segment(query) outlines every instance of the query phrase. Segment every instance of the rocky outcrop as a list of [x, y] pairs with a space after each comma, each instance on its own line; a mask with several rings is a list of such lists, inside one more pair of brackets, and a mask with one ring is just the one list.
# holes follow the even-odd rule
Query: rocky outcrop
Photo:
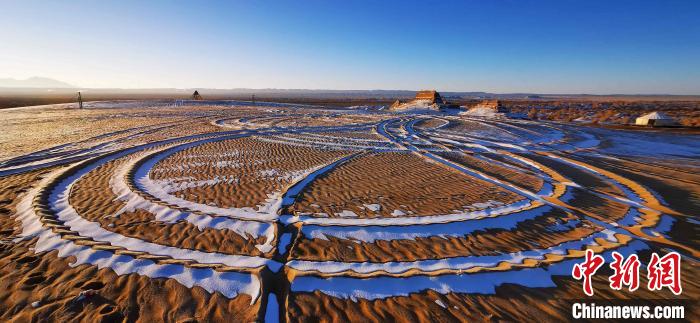
[[394, 111], [409, 110], [422, 110], [426, 109], [433, 110], [439, 110], [445, 106], [445, 102], [437, 91], [433, 90], [423, 90], [417, 92], [414, 99], [406, 102], [401, 102], [397, 100], [391, 105], [389, 109]]

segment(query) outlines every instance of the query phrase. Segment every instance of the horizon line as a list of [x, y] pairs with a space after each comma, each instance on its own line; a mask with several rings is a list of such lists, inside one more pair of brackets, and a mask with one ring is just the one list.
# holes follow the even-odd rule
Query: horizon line
[[263, 91], [327, 91], [342, 92], [346, 91], [365, 92], [379, 91], [390, 92], [414, 92], [426, 90], [433, 90], [443, 93], [480, 93], [498, 95], [530, 95], [553, 96], [700, 96], [700, 93], [696, 94], [676, 94], [654, 93], [606, 93], [602, 94], [592, 93], [551, 93], [529, 92], [490, 92], [486, 91], [448, 90], [444, 91], [433, 88], [413, 90], [405, 89], [335, 89], [313, 88], [244, 88], [238, 87], [234, 88], [190, 87], [145, 87], [141, 88], [119, 87], [21, 87], [4, 87], [0, 86], [0, 90], [74, 90], [78, 91], [93, 90], [121, 90], [125, 91], [134, 90], [213, 90], [221, 91], [242, 90], [254, 91], [256, 90]]

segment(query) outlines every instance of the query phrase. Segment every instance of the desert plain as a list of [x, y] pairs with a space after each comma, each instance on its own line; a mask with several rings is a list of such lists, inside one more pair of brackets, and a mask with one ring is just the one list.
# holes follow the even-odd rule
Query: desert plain
[[[178, 104], [149, 100], [93, 102], [78, 110], [72, 104], [0, 109], [0, 321], [204, 322], [208, 321], [273, 322], [416, 321], [433, 322], [538, 320], [544, 322], [569, 320], [572, 300], [584, 299], [580, 281], [571, 278], [572, 266], [582, 261], [588, 248], [610, 260], [613, 252], [639, 255], [644, 267], [651, 253], [678, 252], [682, 257], [682, 295], [667, 290], [649, 292], [644, 269], [638, 291], [609, 289], [607, 277], [613, 271], [606, 265], [593, 277], [594, 299], [678, 300], [696, 302], [699, 295], [700, 140], [697, 133], [593, 127], [566, 122], [479, 118], [434, 112], [405, 112], [235, 101], [190, 101]], [[686, 319], [698, 321], [698, 306], [687, 306]]]

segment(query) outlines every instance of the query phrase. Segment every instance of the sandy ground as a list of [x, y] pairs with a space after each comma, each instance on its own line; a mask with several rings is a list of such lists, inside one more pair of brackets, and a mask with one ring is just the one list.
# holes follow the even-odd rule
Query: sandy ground
[[[556, 123], [469, 118], [431, 113], [390, 113], [303, 107], [280, 104], [257, 106], [188, 102], [179, 106], [146, 101], [103, 102], [82, 110], [59, 106], [0, 110], [3, 129], [0, 142], [0, 319], [4, 321], [165, 321], [180, 322], [243, 321], [378, 321], [569, 321], [572, 300], [636, 299], [658, 304], [667, 299], [686, 302], [686, 319], [698, 321], [698, 236], [700, 205], [700, 141], [693, 135], [659, 133], [640, 136], [626, 131], [583, 127]], [[607, 279], [611, 269], [603, 267], [595, 277], [595, 297], [588, 298], [570, 274], [574, 264], [582, 261], [585, 248], [610, 258], [612, 252], [641, 255], [641, 287], [636, 292], [610, 290]], [[646, 290], [646, 264], [652, 251], [663, 254], [674, 251], [682, 255], [682, 294]]]
[[486, 182], [464, 175], [438, 164], [425, 161], [415, 154], [402, 152], [363, 155], [337, 167], [334, 171], [314, 182], [298, 200], [289, 212], [296, 213], [308, 213], [314, 216], [327, 217], [394, 217], [401, 212], [404, 216], [442, 214], [447, 214], [466, 209], [482, 209], [489, 206], [476, 203], [492, 201], [502, 204], [516, 202], [518, 196]]
[[[176, 153], [161, 161], [153, 169], [151, 175], [152, 179], [174, 186], [171, 193], [182, 198], [202, 204], [214, 204], [220, 207], [255, 207], [266, 202], [269, 195], [279, 192], [294, 182], [297, 177], [303, 176], [306, 171], [325, 165], [350, 153], [348, 151], [326, 150], [310, 147], [300, 147], [262, 141], [249, 137], [201, 145]], [[220, 178], [218, 182], [209, 181], [195, 187], [177, 186], [184, 180], [198, 182], [206, 181], [212, 178]]]

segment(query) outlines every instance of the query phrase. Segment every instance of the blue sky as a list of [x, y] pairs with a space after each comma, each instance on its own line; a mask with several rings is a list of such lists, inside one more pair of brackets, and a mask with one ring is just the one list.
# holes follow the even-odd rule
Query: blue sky
[[411, 89], [434, 88], [445, 91], [532, 92], [541, 93], [645, 93], [700, 94], [700, 1], [531, 0], [437, 1], [431, 2], [389, 1], [62, 1], [2, 0], [0, 6], [4, 18], [0, 20], [0, 77], [26, 78], [32, 76], [50, 77], [83, 87], [162, 88], [168, 87], [354, 89]]

